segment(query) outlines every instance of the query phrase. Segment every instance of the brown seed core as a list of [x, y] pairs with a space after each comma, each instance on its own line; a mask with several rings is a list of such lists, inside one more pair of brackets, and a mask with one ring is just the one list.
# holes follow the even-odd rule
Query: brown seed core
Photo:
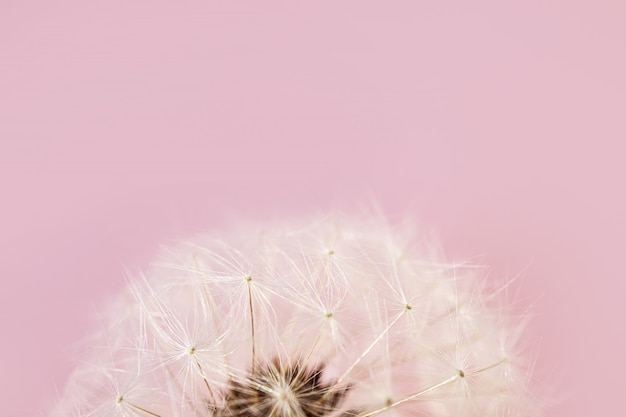
[[310, 366], [303, 366], [300, 362], [290, 363], [283, 363], [277, 358], [268, 363], [258, 366], [254, 374], [249, 373], [243, 381], [233, 381], [224, 396], [224, 406], [217, 409], [215, 415], [219, 417], [288, 417], [296, 415], [302, 415], [308, 417], [323, 417], [336, 413], [350, 388], [346, 385], [340, 386], [323, 381], [324, 365]]

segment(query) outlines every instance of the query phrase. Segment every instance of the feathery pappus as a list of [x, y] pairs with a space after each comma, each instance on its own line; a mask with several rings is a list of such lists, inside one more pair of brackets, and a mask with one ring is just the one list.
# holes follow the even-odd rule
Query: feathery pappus
[[54, 412], [54, 417], [267, 417], [474, 416], [487, 417], [540, 415], [530, 388], [532, 360], [522, 346], [525, 317], [510, 312], [503, 292], [486, 284], [483, 267], [446, 261], [428, 240], [406, 227], [393, 227], [375, 218], [335, 215], [310, 220], [261, 224], [222, 234], [201, 234], [164, 250], [159, 259], [145, 273], [132, 276], [126, 289], [103, 313], [100, 330], [91, 336], [89, 352], [72, 374]]

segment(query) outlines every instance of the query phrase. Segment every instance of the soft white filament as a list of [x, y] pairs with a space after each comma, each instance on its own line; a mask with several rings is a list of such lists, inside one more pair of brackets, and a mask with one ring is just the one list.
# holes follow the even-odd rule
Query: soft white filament
[[[431, 247], [414, 234], [375, 221], [336, 215], [312, 222], [271, 224], [217, 238], [207, 233], [165, 250], [160, 260], [142, 276], [132, 278], [128, 288], [106, 312], [102, 330], [93, 336], [90, 355], [72, 374], [55, 416], [140, 416], [167, 417], [210, 416], [227, 406], [224, 394], [236, 383], [267, 393], [276, 416], [304, 416], [297, 394], [279, 372], [288, 364], [299, 363], [302, 367], [324, 365], [324, 379], [331, 388], [350, 387], [343, 401], [328, 415], [354, 414], [360, 417], [391, 415], [424, 416], [532, 416], [538, 411], [528, 392], [528, 359], [520, 352], [523, 318], [510, 316], [499, 298], [486, 288], [475, 265], [450, 264], [434, 256]], [[259, 369], [275, 360], [278, 364], [272, 378], [254, 378]]]

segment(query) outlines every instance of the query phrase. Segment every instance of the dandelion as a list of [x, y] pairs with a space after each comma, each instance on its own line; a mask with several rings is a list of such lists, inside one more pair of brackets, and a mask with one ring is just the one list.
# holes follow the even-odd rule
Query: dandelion
[[53, 415], [83, 417], [239, 417], [502, 416], [538, 416], [538, 408], [529, 391], [531, 362], [521, 344], [524, 316], [516, 316], [502, 305], [501, 291], [492, 290], [480, 279], [483, 270], [475, 265], [447, 263], [413, 235], [376, 221], [333, 215], [311, 222], [268, 225], [219, 237], [200, 235], [167, 250], [145, 274], [130, 279], [128, 287], [103, 314], [101, 330], [92, 336], [88, 354], [72, 375]]

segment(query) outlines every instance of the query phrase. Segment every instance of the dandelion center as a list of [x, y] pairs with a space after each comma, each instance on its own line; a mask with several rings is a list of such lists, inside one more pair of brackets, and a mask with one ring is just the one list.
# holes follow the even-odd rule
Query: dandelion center
[[343, 385], [338, 386], [332, 382], [324, 382], [323, 377], [324, 366], [303, 366], [299, 362], [283, 364], [277, 358], [269, 363], [258, 368], [254, 373], [250, 373], [242, 382], [232, 381], [230, 387], [224, 397], [224, 407], [218, 409], [216, 415], [220, 417], [291, 417], [295, 415], [311, 417], [324, 417], [338, 410], [350, 387]]

